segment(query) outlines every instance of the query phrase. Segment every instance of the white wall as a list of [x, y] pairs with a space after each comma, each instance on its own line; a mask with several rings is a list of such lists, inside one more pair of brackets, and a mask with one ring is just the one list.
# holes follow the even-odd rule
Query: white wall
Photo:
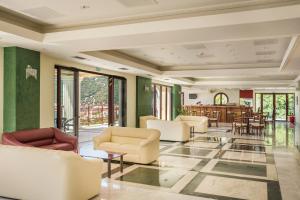
[[[187, 105], [191, 105], [195, 104], [200, 101], [203, 105], [214, 104], [214, 97], [217, 93], [222, 92], [223, 92], [228, 95], [229, 101], [230, 103], [234, 103], [239, 104], [239, 89], [218, 89], [220, 90], [212, 89], [213, 90], [207, 89], [203, 89], [187, 88], [183, 88], [182, 90], [184, 93], [184, 104]], [[191, 93], [196, 93], [197, 95], [197, 99], [189, 99], [189, 94]]]
[[3, 68], [4, 64], [3, 53], [3, 48], [0, 48], [0, 141], [2, 140], [3, 124], [3, 83], [4, 79], [3, 72], [4, 72]]
[[[88, 66], [64, 60], [54, 58], [47, 55], [41, 53], [41, 58], [40, 69], [41, 67], [40, 76], [41, 81], [40, 84], [40, 127], [48, 127], [53, 126], [54, 120], [54, 75], [55, 71], [54, 66], [59, 65], [71, 67], [74, 67], [91, 71], [96, 71], [95, 67]], [[136, 76], [124, 73], [120, 73], [112, 71], [104, 70], [99, 71], [102, 73], [121, 76], [127, 79], [127, 126], [135, 127], [136, 103]]]

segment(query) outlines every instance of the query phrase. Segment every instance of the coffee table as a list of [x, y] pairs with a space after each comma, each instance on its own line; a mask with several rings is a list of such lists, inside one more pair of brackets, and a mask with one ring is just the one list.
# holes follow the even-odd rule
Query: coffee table
[[123, 157], [128, 153], [122, 152], [117, 152], [101, 150], [96, 150], [88, 151], [82, 150], [84, 151], [80, 151], [80, 155], [84, 157], [89, 157], [102, 159], [107, 160], [108, 168], [108, 178], [111, 178], [111, 162], [113, 159], [120, 158], [120, 171], [122, 174], [123, 170]]

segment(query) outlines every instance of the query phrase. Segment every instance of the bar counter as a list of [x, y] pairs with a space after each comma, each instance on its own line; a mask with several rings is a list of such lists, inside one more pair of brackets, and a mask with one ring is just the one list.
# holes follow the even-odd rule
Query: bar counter
[[212, 113], [214, 111], [220, 111], [220, 118], [219, 122], [232, 122], [231, 114], [234, 113], [235, 113], [236, 116], [240, 116], [243, 112], [251, 112], [252, 108], [253, 107], [243, 106], [237, 106], [227, 105], [229, 106], [224, 105], [220, 106], [216, 105], [217, 106], [211, 105], [187, 105], [183, 106], [183, 108], [188, 114], [197, 116], [206, 115], [207, 111], [208, 113]]

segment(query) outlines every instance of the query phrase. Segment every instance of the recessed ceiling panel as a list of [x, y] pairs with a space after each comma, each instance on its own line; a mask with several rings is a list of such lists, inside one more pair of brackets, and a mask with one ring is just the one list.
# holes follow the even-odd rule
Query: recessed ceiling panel
[[200, 66], [225, 65], [227, 66], [239, 64], [257, 64], [266, 63], [268, 64], [273, 63], [279, 67], [291, 39], [287, 37], [286, 38], [266, 39], [222, 42], [191, 44], [185, 45], [163, 46], [156, 47], [142, 48], [120, 50], [121, 52], [163, 67], [167, 67]]

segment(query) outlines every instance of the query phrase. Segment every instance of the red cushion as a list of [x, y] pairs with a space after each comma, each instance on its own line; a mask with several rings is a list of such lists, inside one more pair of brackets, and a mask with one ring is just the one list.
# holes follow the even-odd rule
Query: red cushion
[[55, 143], [57, 144], [53, 144], [42, 146], [39, 147], [43, 148], [57, 150], [72, 151], [74, 150], [74, 148], [71, 144], [67, 143]]
[[29, 142], [25, 143], [25, 144], [37, 147], [42, 146], [53, 144], [54, 140], [52, 139], [45, 139], [41, 140], [33, 141]]
[[53, 139], [54, 137], [54, 132], [52, 128], [44, 128], [40, 129], [36, 129], [30, 130], [19, 131], [12, 133], [11, 133], [15, 138], [15, 139], [19, 141], [19, 142], [26, 143], [33, 141], [41, 140], [46, 139]]

